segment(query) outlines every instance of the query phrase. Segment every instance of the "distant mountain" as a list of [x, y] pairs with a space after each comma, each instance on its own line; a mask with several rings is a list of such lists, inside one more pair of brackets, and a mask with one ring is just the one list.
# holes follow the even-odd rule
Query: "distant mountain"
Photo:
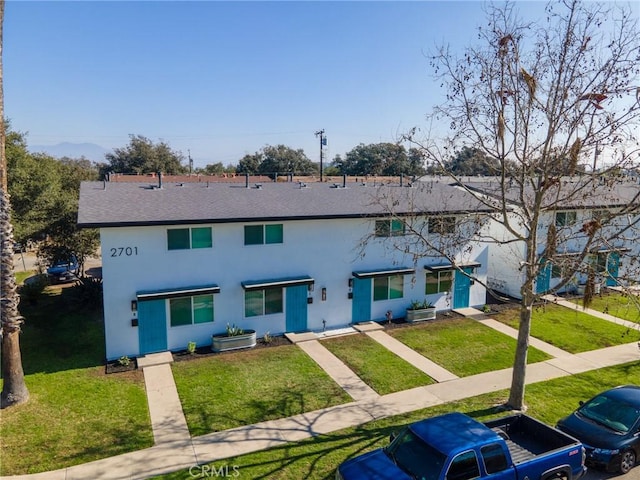
[[33, 145], [29, 146], [29, 150], [34, 153], [39, 152], [43, 152], [54, 157], [59, 158], [63, 157], [78, 158], [83, 156], [88, 159], [95, 162], [104, 162], [105, 160], [104, 155], [110, 151], [99, 145], [91, 143], [76, 143], [64, 142], [53, 145]]

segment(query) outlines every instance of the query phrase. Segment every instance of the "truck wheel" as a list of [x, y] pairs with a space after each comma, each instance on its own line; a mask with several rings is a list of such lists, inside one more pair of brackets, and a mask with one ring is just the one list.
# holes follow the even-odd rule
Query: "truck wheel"
[[621, 473], [626, 474], [635, 466], [636, 462], [636, 456], [633, 450], [628, 450], [623, 452], [621, 456], [620, 465], [619, 469]]

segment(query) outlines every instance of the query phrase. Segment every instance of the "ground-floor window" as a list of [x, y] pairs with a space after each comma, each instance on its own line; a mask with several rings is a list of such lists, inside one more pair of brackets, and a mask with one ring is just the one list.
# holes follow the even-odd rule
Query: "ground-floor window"
[[283, 313], [283, 289], [280, 287], [272, 287], [274, 288], [269, 288], [245, 291], [245, 317], [249, 317], [266, 315], [279, 313]]
[[425, 294], [430, 294], [445, 293], [451, 291], [453, 279], [453, 270], [442, 270], [440, 271], [430, 272], [426, 274]]
[[170, 299], [170, 323], [171, 327], [195, 324], [214, 322], [213, 295], [211, 294], [193, 296], [176, 298]]
[[404, 278], [402, 275], [394, 275], [390, 276], [383, 276], [374, 278], [374, 288], [373, 297], [374, 301], [393, 299], [403, 298]]

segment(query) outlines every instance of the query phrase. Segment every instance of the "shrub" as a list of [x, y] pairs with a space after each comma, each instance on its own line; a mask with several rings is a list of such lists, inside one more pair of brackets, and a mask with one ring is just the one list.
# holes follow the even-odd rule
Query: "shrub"
[[79, 304], [83, 306], [95, 306], [99, 307], [102, 305], [103, 297], [103, 282], [101, 278], [82, 276], [76, 281], [74, 286], [77, 299]]
[[130, 365], [131, 361], [131, 360], [128, 356], [124, 355], [126, 356], [121, 356], [117, 361], [118, 365], [125, 367], [127, 367]]
[[187, 345], [187, 352], [190, 354], [194, 354], [196, 350], [197, 344], [196, 346], [196, 342], [192, 341], [189, 341]]
[[45, 289], [48, 284], [46, 276], [40, 275], [29, 281], [20, 287], [20, 294], [21, 300], [33, 305], [37, 304]]

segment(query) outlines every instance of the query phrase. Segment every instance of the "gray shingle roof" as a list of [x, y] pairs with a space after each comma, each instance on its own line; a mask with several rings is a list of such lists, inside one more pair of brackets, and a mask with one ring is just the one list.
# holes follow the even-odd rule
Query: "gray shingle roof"
[[78, 219], [78, 225], [82, 227], [94, 227], [262, 221], [275, 221], [299, 219], [348, 218], [384, 216], [392, 209], [396, 214], [485, 211], [472, 196], [443, 182], [415, 182], [413, 187], [394, 185], [377, 186], [348, 183], [345, 189], [326, 183], [310, 183], [306, 186], [293, 182], [273, 182], [263, 183], [261, 188], [229, 183], [191, 183], [177, 184], [165, 183], [161, 189], [152, 187], [147, 183], [83, 182], [81, 186]]

